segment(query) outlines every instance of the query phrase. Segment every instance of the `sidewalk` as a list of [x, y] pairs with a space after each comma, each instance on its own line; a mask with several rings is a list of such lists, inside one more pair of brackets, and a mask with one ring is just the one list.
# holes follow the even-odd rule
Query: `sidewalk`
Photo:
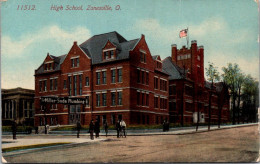
[[[53, 132], [50, 134], [41, 134], [21, 135], [17, 135], [17, 140], [13, 140], [11, 135], [6, 135], [2, 136], [2, 148], [6, 148], [33, 145], [41, 144], [58, 143], [73, 143], [78, 144], [76, 143], [94, 142], [106, 140], [105, 135], [105, 133], [101, 131], [100, 136], [102, 136], [98, 139], [95, 138], [95, 140], [90, 140], [89, 133], [85, 132], [84, 131], [80, 133], [80, 138], [76, 138], [76, 132], [69, 132], [63, 131], [63, 133], [57, 133]], [[163, 131], [160, 129], [146, 130], [128, 130], [127, 132], [127, 136], [139, 136], [160, 135], [180, 135], [196, 133], [209, 132], [207, 127], [205, 126], [201, 127], [203, 126], [199, 127], [198, 131], [196, 131], [196, 127], [173, 128], [166, 132], [161, 132]], [[210, 131], [232, 128], [233, 128], [258, 125], [258, 123], [251, 123], [251, 124], [229, 125], [221, 126], [219, 129], [218, 126], [211, 126]], [[116, 131], [114, 130], [110, 130], [108, 134], [108, 136], [116, 136]], [[63, 137], [61, 136], [67, 136], [65, 137], [61, 138]], [[24, 137], [28, 136], [28, 138]]]

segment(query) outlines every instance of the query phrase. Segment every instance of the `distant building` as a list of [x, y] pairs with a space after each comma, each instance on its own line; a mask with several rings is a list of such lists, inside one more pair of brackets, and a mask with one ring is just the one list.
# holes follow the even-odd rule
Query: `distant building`
[[33, 126], [34, 124], [34, 97], [35, 91], [33, 90], [21, 88], [16, 88], [12, 89], [2, 89], [2, 121], [3, 125], [11, 125], [12, 121], [14, 121], [15, 120], [17, 124], [29, 125]]
[[[62, 125], [75, 124], [78, 120], [84, 125], [88, 125], [91, 119], [98, 119], [101, 125], [106, 120], [110, 125], [121, 119], [125, 120], [126, 124], [161, 124], [164, 119], [169, 119], [168, 102], [168, 79], [169, 75], [162, 69], [162, 62], [160, 56], [152, 56], [145, 40], [144, 34], [139, 39], [127, 40], [122, 36], [116, 32], [111, 32], [103, 34], [96, 35], [79, 45], [75, 41], [67, 55], [55, 56], [48, 54], [41, 65], [35, 71], [35, 110], [36, 108], [35, 121], [35, 125], [44, 125], [45, 119], [47, 124], [52, 125], [60, 124]], [[45, 97], [62, 98], [82, 98], [86, 100], [86, 105], [65, 104], [53, 103], [44, 104], [40, 101]]]
[[[220, 115], [221, 123], [225, 123], [229, 121], [229, 95], [227, 87], [222, 83], [216, 83], [211, 86], [211, 83], [206, 81], [204, 77], [204, 50], [203, 46], [197, 46], [197, 41], [191, 41], [191, 47], [187, 49], [184, 45], [181, 49], [177, 49], [177, 45], [173, 44], [172, 47], [172, 53], [171, 57], [168, 57], [163, 60], [163, 69], [170, 75], [169, 80], [169, 106], [170, 122], [175, 123], [180, 123], [187, 124], [196, 123], [198, 118], [200, 123], [207, 123], [209, 120], [209, 115], [211, 115], [211, 123], [217, 123]], [[209, 104], [210, 90], [211, 92], [211, 114], [209, 114]]]

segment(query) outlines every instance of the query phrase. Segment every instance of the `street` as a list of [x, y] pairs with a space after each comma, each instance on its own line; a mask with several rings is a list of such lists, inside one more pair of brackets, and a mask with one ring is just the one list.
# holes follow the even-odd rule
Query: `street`
[[[4, 158], [9, 162], [21, 162], [25, 163], [36, 162], [44, 162], [48, 163], [65, 162], [79, 163], [92, 162], [255, 162], [259, 154], [259, 142], [258, 125], [242, 127], [205, 132], [179, 135], [161, 135], [139, 136], [129, 136], [125, 138], [117, 138], [114, 136], [107, 137], [108, 140], [96, 142], [82, 143], [64, 146], [48, 148], [32, 151], [26, 151], [22, 153], [14, 155], [3, 154]], [[60, 136], [49, 136], [47, 137], [59, 138]], [[64, 138], [69, 137], [67, 136], [61, 136]], [[106, 139], [103, 135], [101, 138]]]

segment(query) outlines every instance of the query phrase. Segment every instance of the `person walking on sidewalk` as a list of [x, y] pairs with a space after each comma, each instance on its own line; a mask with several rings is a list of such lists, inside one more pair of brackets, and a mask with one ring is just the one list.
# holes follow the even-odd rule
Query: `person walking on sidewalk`
[[108, 131], [108, 126], [107, 121], [105, 121], [103, 126], [106, 134], [106, 138], [107, 137]]
[[120, 121], [119, 119], [117, 123], [116, 123], [117, 137], [118, 138], [119, 138], [119, 134], [121, 130]]
[[96, 119], [95, 126], [95, 134], [97, 139], [99, 136], [100, 130], [100, 126], [99, 121], [100, 120]]
[[16, 138], [17, 126], [16, 120], [14, 120], [12, 124], [12, 130], [13, 136], [13, 140], [14, 140], [18, 139]]
[[[126, 137], [126, 124], [124, 120], [121, 120], [120, 123], [121, 130], [125, 137]], [[122, 134], [121, 135], [122, 137]]]
[[90, 139], [93, 140], [94, 140], [94, 135], [93, 137], [94, 129], [94, 123], [92, 119], [89, 126]]
[[81, 129], [81, 125], [79, 121], [77, 121], [77, 138], [79, 138], [79, 134]]

